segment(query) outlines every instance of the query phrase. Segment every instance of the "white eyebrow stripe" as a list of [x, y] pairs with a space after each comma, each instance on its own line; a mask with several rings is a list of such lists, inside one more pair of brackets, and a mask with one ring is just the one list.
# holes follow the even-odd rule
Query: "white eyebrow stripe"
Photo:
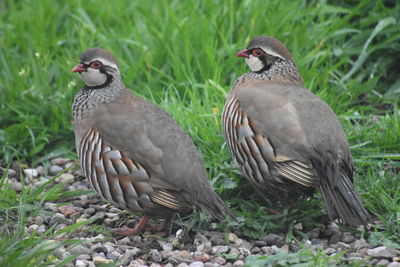
[[103, 65], [106, 65], [114, 68], [118, 70], [119, 72], [118, 66], [114, 63], [111, 62], [106, 59], [102, 58], [98, 57], [100, 58], [95, 58], [93, 59], [89, 62], [83, 62], [86, 64], [90, 64], [92, 62], [97, 60], [103, 63]]
[[261, 47], [264, 52], [270, 55], [280, 58], [284, 60], [287, 60], [281, 56], [281, 55], [266, 47]]

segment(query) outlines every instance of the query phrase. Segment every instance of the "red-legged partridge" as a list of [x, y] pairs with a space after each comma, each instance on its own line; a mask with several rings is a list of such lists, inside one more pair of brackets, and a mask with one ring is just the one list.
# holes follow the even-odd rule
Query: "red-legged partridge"
[[355, 225], [367, 223], [370, 219], [353, 185], [353, 163], [345, 133], [331, 108], [327, 104], [304, 87], [302, 79], [292, 57], [286, 47], [273, 37], [259, 36], [252, 40], [247, 49], [240, 50], [235, 56], [244, 57], [251, 71], [239, 77], [235, 82], [229, 94], [222, 114], [223, 134], [231, 154], [245, 176], [263, 196], [269, 199], [277, 197], [287, 203], [301, 195], [312, 193], [316, 189], [320, 189], [325, 202], [330, 219], [339, 218], [344, 224]]
[[77, 153], [85, 175], [95, 190], [104, 198], [113, 204], [130, 211], [143, 213], [145, 215], [134, 228], [117, 228], [114, 232], [124, 235], [136, 233], [146, 229], [159, 230], [163, 227], [151, 227], [148, 221], [151, 216], [164, 216], [169, 221], [175, 213], [196, 208], [219, 220], [232, 216], [227, 206], [214, 192], [209, 181], [201, 158], [192, 141], [182, 129], [168, 114], [158, 107], [131, 93], [123, 83], [117, 63], [112, 54], [102, 48], [90, 48], [80, 56], [79, 63], [71, 71], [79, 73], [85, 84], [75, 97], [73, 105], [73, 118]]

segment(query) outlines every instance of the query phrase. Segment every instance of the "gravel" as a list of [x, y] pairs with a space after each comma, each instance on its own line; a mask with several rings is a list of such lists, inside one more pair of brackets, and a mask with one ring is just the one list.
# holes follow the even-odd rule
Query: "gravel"
[[[359, 235], [349, 232], [342, 232], [334, 222], [319, 228], [307, 229], [300, 223], [293, 225], [295, 229], [308, 235], [309, 240], [302, 240], [300, 244], [294, 241], [288, 244], [285, 243], [285, 235], [280, 233], [267, 233], [259, 239], [249, 239], [239, 232], [223, 233], [216, 230], [216, 224], [212, 224], [208, 230], [187, 235], [185, 229], [174, 229], [170, 234], [145, 232], [139, 235], [121, 237], [109, 236], [110, 228], [125, 226], [131, 227], [138, 221], [138, 217], [126, 217], [121, 210], [106, 203], [96, 194], [89, 194], [62, 200], [68, 204], [64, 205], [54, 202], [46, 202], [43, 206], [44, 211], [29, 219], [26, 231], [31, 233], [43, 234], [51, 227], [55, 225], [57, 231], [74, 223], [94, 219], [92, 225], [97, 227], [97, 232], [84, 227], [79, 230], [53, 237], [55, 242], [68, 238], [83, 239], [83, 243], [62, 246], [54, 252], [54, 257], [60, 261], [72, 255], [78, 256], [75, 260], [67, 266], [89, 267], [118, 262], [118, 266], [185, 267], [215, 267], [219, 266], [234, 267], [244, 266], [246, 259], [249, 255], [263, 255], [270, 256], [281, 252], [294, 253], [306, 246], [313, 252], [321, 252], [332, 256], [344, 251], [344, 256], [352, 260], [361, 260], [366, 265], [376, 265], [392, 267], [400, 267], [400, 251], [381, 245], [374, 246]], [[83, 190], [91, 189], [76, 162], [67, 158], [56, 158], [51, 160], [51, 165], [46, 167], [39, 166], [35, 169], [31, 168], [21, 169], [26, 178], [22, 183], [16, 176], [20, 169], [8, 169], [9, 184], [18, 194], [24, 186], [38, 186], [56, 175], [56, 183], [62, 183], [66, 191]]]

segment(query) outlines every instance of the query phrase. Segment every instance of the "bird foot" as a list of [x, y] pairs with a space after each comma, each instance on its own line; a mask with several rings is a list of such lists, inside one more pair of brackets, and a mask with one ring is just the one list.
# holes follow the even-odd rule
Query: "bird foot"
[[147, 216], [143, 216], [135, 226], [134, 228], [130, 228], [126, 227], [116, 228], [112, 229], [112, 232], [114, 235], [125, 236], [131, 235], [139, 233], [143, 231], [149, 231], [158, 232], [164, 230], [166, 227], [166, 220], [164, 223], [160, 224], [155, 224], [149, 223], [149, 217]]
[[126, 227], [116, 228], [112, 229], [112, 232], [114, 235], [125, 236], [136, 234], [141, 232], [146, 229], [145, 228], [149, 220], [149, 217], [147, 216], [143, 216], [135, 226], [134, 228], [130, 228]]

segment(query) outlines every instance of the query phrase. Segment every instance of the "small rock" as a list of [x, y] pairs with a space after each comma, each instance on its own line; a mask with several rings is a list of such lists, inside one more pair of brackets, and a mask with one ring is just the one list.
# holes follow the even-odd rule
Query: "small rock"
[[114, 247], [113, 243], [109, 242], [105, 242], [103, 245], [107, 250], [108, 253], [111, 253], [115, 251], [115, 247]]
[[390, 258], [390, 259], [397, 256], [398, 254], [398, 252], [396, 250], [388, 248], [385, 246], [381, 246], [371, 249], [369, 249], [367, 250], [367, 254], [372, 257], [377, 257]]
[[272, 233], [270, 233], [260, 239], [264, 241], [268, 244], [266, 245], [273, 245], [282, 246], [283, 244], [283, 237], [282, 237], [279, 235]]
[[36, 230], [40, 227], [38, 226], [39, 225], [33, 224], [28, 227], [28, 231], [31, 232], [38, 231]]
[[268, 245], [267, 244], [265, 241], [261, 240], [256, 240], [254, 243], [254, 245], [261, 247]]
[[45, 203], [44, 204], [43, 209], [48, 211], [57, 212], [58, 210], [58, 209], [55, 203], [47, 202]]
[[58, 209], [65, 217], [69, 217], [71, 215], [76, 212], [76, 211], [74, 207], [69, 205], [64, 205], [66, 206], [62, 206], [58, 207]]
[[40, 234], [44, 234], [46, 231], [46, 227], [43, 223], [42, 226], [41, 224], [37, 230], [38, 233]]
[[390, 262], [388, 260], [384, 259], [380, 260], [376, 265], [381, 266], [385, 266]]
[[68, 173], [64, 173], [60, 175], [56, 180], [57, 182], [62, 183], [66, 183], [71, 181], [75, 178], [74, 177], [72, 174]]
[[50, 166], [49, 170], [49, 174], [52, 175], [57, 175], [58, 173], [63, 171], [63, 168], [61, 166], [55, 165], [51, 165], [53, 166]]
[[260, 252], [262, 250], [258, 247], [257, 246], [253, 247], [250, 251], [252, 254], [256, 254]]
[[244, 262], [242, 260], [238, 260], [234, 262], [233, 265], [235, 267], [240, 267], [244, 266]]
[[189, 267], [203, 267], [204, 265], [204, 263], [200, 261], [195, 261], [191, 263], [190, 262]]
[[336, 253], [336, 249], [332, 247], [328, 247], [324, 250], [323, 251], [325, 254], [330, 255], [334, 253]]
[[92, 253], [91, 252], [90, 249], [89, 249], [86, 247], [82, 245], [78, 245], [74, 247], [69, 250], [69, 252], [75, 255], [88, 254]]
[[[240, 239], [239, 238], [235, 244], [239, 247], [237, 248], [244, 248], [250, 250], [252, 247], [252, 245], [248, 242]], [[241, 242], [237, 242], [240, 240], [241, 240]]]
[[75, 267], [85, 267], [88, 265], [82, 260], [77, 259], [75, 263]]
[[301, 222], [298, 223], [294, 225], [294, 229], [301, 231], [303, 230], [303, 227]]
[[93, 245], [90, 248], [90, 250], [96, 252], [96, 253], [100, 253], [102, 252], [106, 254], [108, 252], [107, 248], [100, 243], [97, 243]]
[[125, 266], [129, 264], [129, 262], [133, 259], [131, 258], [135, 257], [140, 251], [141, 250], [135, 247], [136, 248], [131, 249], [127, 249], [124, 254], [120, 257], [119, 261], [121, 265]]
[[225, 258], [221, 257], [216, 257], [211, 261], [214, 263], [221, 265], [225, 265], [227, 261], [226, 260]]
[[39, 215], [37, 216], [36, 216], [34, 220], [35, 224], [40, 225], [42, 225], [44, 222], [45, 221], [43, 217]]
[[94, 256], [93, 259], [93, 263], [96, 265], [105, 264], [112, 263], [113, 261], [100, 256]]
[[180, 255], [182, 259], [187, 260], [192, 260], [192, 255], [186, 250], [182, 250], [181, 252], [180, 250]]
[[398, 262], [391, 262], [386, 266], [389, 267], [400, 267], [400, 263]]
[[7, 174], [9, 178], [17, 176], [16, 175], [16, 171], [13, 169], [8, 169], [7, 172]]
[[238, 237], [237, 235], [233, 233], [229, 233], [228, 235], [228, 239], [230, 243], [235, 243], [237, 241]]
[[38, 175], [43, 175], [44, 173], [44, 167], [41, 165], [39, 165], [36, 169], [36, 170], [38, 173]]
[[190, 266], [185, 263], [181, 263], [176, 266], [178, 267], [188, 267]]
[[196, 251], [194, 256], [194, 260], [196, 261], [207, 262], [210, 260], [210, 255], [206, 253], [200, 251]]
[[310, 239], [318, 239], [320, 234], [320, 228], [315, 228], [313, 229], [306, 234], [308, 235]]
[[81, 213], [80, 212], [76, 212], [72, 214], [71, 213], [70, 218], [73, 222], [77, 222], [77, 221], [81, 215]]
[[56, 158], [55, 158], [50, 161], [52, 165], [57, 165], [62, 166], [71, 161], [73, 160], [66, 158], [58, 157]]
[[164, 241], [159, 240], [158, 242], [164, 252], [165, 251], [171, 252], [173, 249], [173, 248], [172, 244]]
[[248, 249], [244, 248], [239, 248], [240, 254], [244, 256], [245, 257], [249, 256], [251, 253]]
[[279, 251], [286, 253], [290, 252], [289, 251], [289, 246], [290, 245], [286, 244], [284, 245], [281, 247], [280, 247]]
[[174, 267], [174, 265], [170, 263], [168, 263], [163, 266], [165, 267]]
[[52, 225], [59, 224], [63, 224], [70, 225], [70, 221], [62, 214], [60, 213], [56, 213], [51, 216], [50, 223], [48, 224]]
[[97, 212], [96, 211], [93, 207], [90, 207], [86, 209], [84, 213], [86, 214], [93, 215]]
[[38, 171], [35, 169], [24, 169], [24, 173], [26, 177], [30, 179], [34, 178], [38, 176]]
[[370, 244], [365, 241], [366, 240], [362, 238], [360, 239], [359, 239], [355, 241], [353, 246], [355, 250], [360, 250], [362, 248], [370, 248]]
[[11, 183], [11, 188], [18, 192], [22, 191], [23, 186], [22, 185], [21, 183], [15, 180], [16, 181]]
[[334, 244], [338, 243], [341, 239], [341, 233], [339, 232], [334, 232], [330, 238], [328, 243], [330, 244]]
[[151, 258], [153, 262], [160, 263], [162, 261], [162, 257], [159, 251], [155, 249], [151, 249], [149, 253], [149, 255]]
[[350, 249], [350, 245], [347, 244], [343, 242], [338, 242], [336, 245], [341, 251]]
[[85, 261], [89, 261], [91, 260], [91, 256], [88, 254], [82, 254], [78, 256], [77, 259], [80, 260]]
[[212, 247], [212, 254], [223, 254], [227, 252], [228, 252], [229, 248], [228, 246], [223, 246], [219, 245], [221, 246], [216, 246]]
[[351, 243], [355, 241], [355, 236], [352, 234], [348, 232], [347, 232], [343, 233], [343, 234], [341, 238], [341, 241], [347, 244]]

